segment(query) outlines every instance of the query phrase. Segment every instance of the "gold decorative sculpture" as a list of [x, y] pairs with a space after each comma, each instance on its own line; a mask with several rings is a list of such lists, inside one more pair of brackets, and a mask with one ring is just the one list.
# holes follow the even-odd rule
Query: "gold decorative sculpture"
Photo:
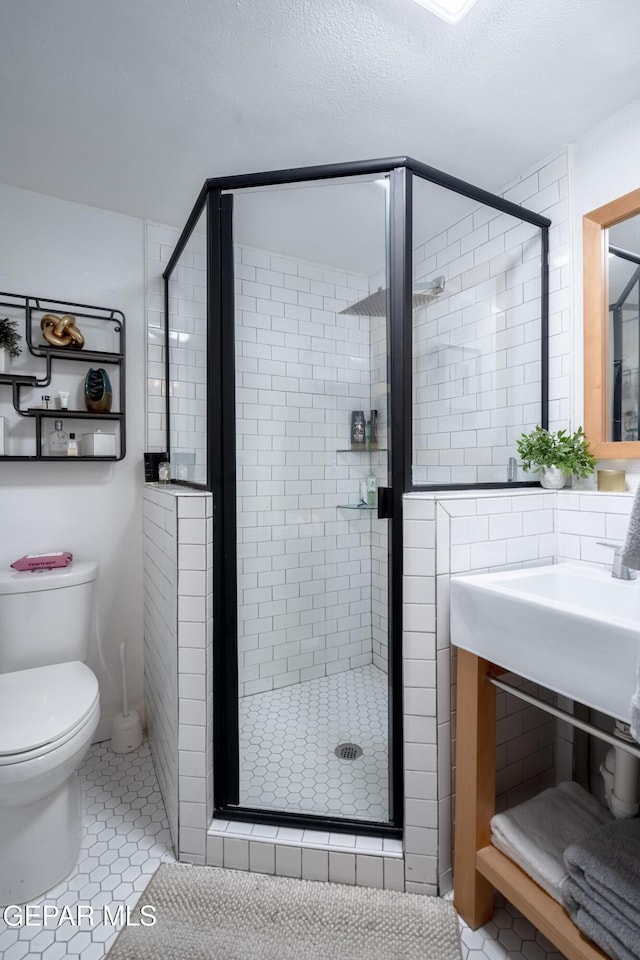
[[83, 336], [75, 325], [75, 316], [67, 314], [61, 317], [53, 314], [45, 314], [41, 321], [41, 330], [46, 341], [54, 347], [68, 347], [72, 349], [81, 349], [84, 345], [85, 341]]

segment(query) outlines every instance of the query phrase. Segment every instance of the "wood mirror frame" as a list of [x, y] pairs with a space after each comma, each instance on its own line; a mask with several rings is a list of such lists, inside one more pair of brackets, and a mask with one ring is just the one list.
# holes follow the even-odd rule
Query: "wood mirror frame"
[[640, 188], [592, 211], [583, 217], [583, 281], [584, 349], [584, 427], [591, 453], [598, 459], [640, 459], [640, 441], [612, 441], [608, 439], [608, 379], [610, 348], [609, 339], [608, 268], [608, 252], [606, 248], [606, 229], [640, 213]]

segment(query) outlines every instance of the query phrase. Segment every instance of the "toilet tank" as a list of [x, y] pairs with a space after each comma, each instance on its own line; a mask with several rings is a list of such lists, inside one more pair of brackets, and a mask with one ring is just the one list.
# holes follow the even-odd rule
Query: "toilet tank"
[[66, 567], [48, 571], [20, 572], [11, 569], [0, 571], [0, 673], [76, 660], [83, 661], [87, 658], [94, 617], [94, 588], [98, 567], [95, 561], [74, 561]]

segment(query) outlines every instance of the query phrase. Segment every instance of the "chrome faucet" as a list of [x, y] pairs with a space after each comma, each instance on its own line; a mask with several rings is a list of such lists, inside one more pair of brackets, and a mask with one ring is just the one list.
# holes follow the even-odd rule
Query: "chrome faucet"
[[602, 541], [596, 541], [600, 545], [614, 549], [614, 557], [612, 565], [612, 577], [617, 579], [626, 580], [633, 580], [637, 578], [637, 571], [623, 563], [621, 552], [621, 545]]

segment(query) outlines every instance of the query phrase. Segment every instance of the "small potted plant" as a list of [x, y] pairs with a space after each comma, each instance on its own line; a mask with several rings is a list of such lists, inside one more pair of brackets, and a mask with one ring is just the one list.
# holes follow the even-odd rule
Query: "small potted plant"
[[528, 434], [523, 434], [517, 442], [517, 448], [524, 470], [542, 471], [540, 481], [542, 486], [549, 489], [559, 489], [563, 487], [569, 474], [580, 478], [588, 477], [595, 471], [596, 459], [589, 453], [587, 440], [581, 426], [572, 434], [563, 429], [552, 433], [539, 425]]
[[22, 351], [21, 342], [21, 336], [17, 331], [17, 321], [13, 321], [6, 317], [0, 319], [0, 373], [6, 372], [8, 360], [8, 357], [16, 357], [20, 355]]

